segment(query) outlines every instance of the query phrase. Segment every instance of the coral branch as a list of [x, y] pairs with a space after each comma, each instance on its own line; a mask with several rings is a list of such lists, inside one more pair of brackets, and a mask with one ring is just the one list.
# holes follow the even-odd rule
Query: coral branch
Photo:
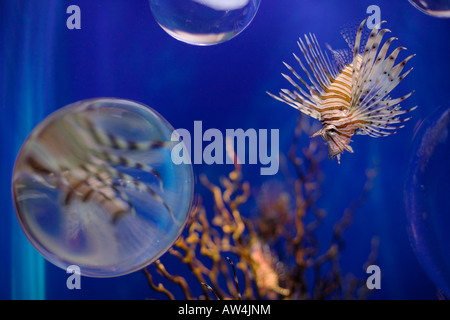
[[[201, 198], [190, 216], [185, 231], [168, 252], [189, 268], [191, 274], [183, 276], [168, 272], [162, 262], [164, 256], [152, 266], [163, 278], [181, 288], [186, 299], [237, 299], [300, 299], [365, 298], [364, 282], [350, 276], [344, 276], [339, 263], [344, 244], [343, 232], [351, 225], [354, 214], [364, 202], [377, 172], [373, 170], [367, 170], [367, 180], [360, 196], [351, 203], [334, 226], [330, 244], [325, 248], [318, 238], [317, 233], [327, 213], [317, 205], [321, 192], [322, 173], [319, 164], [326, 158], [326, 150], [308, 137], [316, 131], [304, 117], [300, 117], [286, 161], [282, 163], [286, 178], [285, 182], [267, 182], [259, 188], [251, 187], [249, 182], [243, 180], [242, 169], [235, 153], [227, 143], [228, 156], [234, 160], [234, 169], [217, 184], [212, 183], [205, 174], [200, 176], [200, 183], [211, 193], [213, 208], [203, 206]], [[155, 286], [149, 271], [145, 270], [151, 289], [164, 294], [171, 300], [175, 295], [161, 284]], [[243, 205], [255, 200], [257, 214], [243, 213]], [[372, 250], [367, 262], [373, 264], [376, 258], [377, 240], [372, 241]], [[308, 144], [300, 149], [304, 139]], [[289, 165], [295, 174], [289, 175]], [[197, 288], [200, 283], [201, 292], [196, 292]], [[307, 274], [314, 275], [313, 279]]]

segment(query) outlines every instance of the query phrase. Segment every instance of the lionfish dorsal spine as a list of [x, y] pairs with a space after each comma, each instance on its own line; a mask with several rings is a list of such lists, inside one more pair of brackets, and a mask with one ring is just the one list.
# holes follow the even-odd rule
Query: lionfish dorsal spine
[[282, 89], [277, 96], [267, 93], [272, 97], [287, 104], [312, 117], [322, 122], [323, 128], [311, 137], [322, 136], [328, 143], [330, 157], [339, 159], [343, 150], [354, 151], [349, 145], [354, 134], [364, 134], [373, 137], [381, 137], [394, 134], [396, 130], [403, 127], [402, 123], [410, 119], [398, 117], [413, 110], [417, 107], [404, 110], [400, 109], [400, 103], [410, 97], [412, 92], [394, 99], [389, 96], [392, 90], [411, 72], [412, 68], [405, 72], [403, 71], [407, 63], [414, 55], [409, 56], [396, 65], [396, 61], [401, 51], [407, 49], [400, 46], [388, 53], [393, 41], [398, 39], [393, 36], [383, 42], [384, 35], [391, 30], [381, 27], [386, 21], [379, 22], [368, 34], [365, 28], [367, 18], [360, 23], [353, 40], [349, 32], [343, 33], [344, 38], [349, 46], [348, 50], [334, 50], [327, 44], [327, 48], [331, 51], [334, 61], [330, 61], [329, 57], [322, 51], [315, 35], [311, 33], [298, 40], [298, 46], [303, 56], [303, 60], [294, 54], [295, 58], [306, 77], [302, 78], [289, 64], [283, 63], [294, 77], [282, 74], [294, 88], [294, 90]]

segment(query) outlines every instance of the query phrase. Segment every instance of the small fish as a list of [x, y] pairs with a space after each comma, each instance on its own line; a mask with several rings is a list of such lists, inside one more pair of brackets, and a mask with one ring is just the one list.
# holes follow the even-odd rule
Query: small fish
[[27, 166], [37, 180], [54, 182], [54, 187], [58, 187], [61, 191], [61, 204], [65, 211], [76, 200], [82, 203], [101, 207], [110, 217], [112, 222], [116, 223], [120, 218], [128, 214], [135, 214], [135, 207], [126, 192], [131, 191], [147, 194], [165, 207], [173, 220], [178, 223], [171, 209], [151, 183], [143, 182], [130, 175], [125, 171], [134, 169], [141, 173], [148, 173], [153, 175], [163, 193], [163, 180], [159, 172], [148, 164], [133, 159], [127, 156], [125, 152], [140, 150], [149, 151], [170, 146], [171, 142], [154, 140], [142, 141], [125, 140], [122, 136], [106, 131], [91, 120], [95, 115], [96, 105], [80, 110], [76, 109], [52, 120], [31, 140], [35, 140], [27, 152], [25, 161]]
[[272, 97], [293, 107], [317, 120], [321, 121], [323, 128], [311, 136], [321, 136], [328, 144], [329, 155], [333, 160], [335, 156], [340, 164], [341, 154], [346, 150], [353, 153], [353, 148], [349, 145], [354, 134], [367, 135], [374, 137], [383, 137], [395, 134], [396, 130], [403, 127], [402, 123], [410, 119], [398, 117], [417, 108], [404, 110], [400, 109], [400, 103], [411, 96], [412, 92], [399, 98], [394, 99], [389, 96], [390, 92], [409, 74], [412, 68], [402, 74], [405, 65], [414, 55], [409, 56], [395, 66], [395, 61], [400, 51], [405, 50], [405, 47], [397, 47], [387, 56], [388, 48], [397, 37], [388, 38], [381, 47], [383, 36], [391, 30], [379, 28], [385, 21], [380, 22], [370, 33], [366, 41], [362, 40], [366, 18], [360, 25], [354, 38], [346, 34], [342, 34], [350, 49], [334, 50], [327, 46], [333, 56], [333, 60], [323, 53], [314, 34], [305, 35], [305, 40], [299, 39], [298, 45], [309, 68], [309, 70], [299, 57], [294, 54], [295, 58], [311, 83], [306, 82], [289, 64], [283, 63], [303, 87], [286, 74], [281, 74], [297, 89], [293, 91], [282, 89], [278, 96], [268, 93]]

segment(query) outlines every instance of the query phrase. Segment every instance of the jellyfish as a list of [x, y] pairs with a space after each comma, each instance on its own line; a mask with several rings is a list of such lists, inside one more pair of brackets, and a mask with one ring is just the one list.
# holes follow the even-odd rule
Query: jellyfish
[[409, 235], [412, 246], [421, 264], [431, 279], [446, 297], [450, 299], [450, 258], [448, 248], [450, 241], [450, 204], [448, 200], [448, 194], [450, 190], [450, 169], [448, 162], [450, 155], [450, 105], [439, 108], [423, 123], [417, 133], [405, 186], [405, 197]]
[[409, 0], [409, 1], [414, 7], [423, 12], [427, 14], [435, 17], [444, 18], [449, 18], [450, 16], [450, 0]]
[[163, 1], [155, 0], [149, 0], [151, 10], [155, 19], [161, 28], [172, 37], [183, 42], [194, 45], [205, 46], [218, 44], [234, 38], [244, 30], [252, 21], [258, 10], [261, 0], [167, 0]]
[[22, 228], [30, 241], [47, 260], [64, 269], [71, 265], [79, 265], [82, 275], [96, 277], [120, 276], [142, 268], [154, 261], [170, 248], [181, 232], [188, 217], [193, 195], [193, 179], [192, 166], [184, 163], [176, 165], [171, 160], [171, 140], [173, 127], [153, 109], [134, 101], [106, 98], [100, 98], [77, 102], [58, 110], [46, 118], [34, 129], [21, 147], [15, 163], [12, 185], [16, 214]]

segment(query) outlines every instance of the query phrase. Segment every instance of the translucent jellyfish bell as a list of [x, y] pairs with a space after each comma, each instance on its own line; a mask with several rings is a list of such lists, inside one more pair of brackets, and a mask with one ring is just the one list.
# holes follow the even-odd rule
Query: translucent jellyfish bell
[[450, 297], [450, 253], [449, 249], [450, 239], [450, 204], [448, 200], [450, 189], [450, 168], [449, 164], [450, 154], [450, 106], [439, 108], [430, 119], [423, 123], [418, 134], [405, 186], [405, 196], [407, 212], [409, 236], [413, 247], [418, 258], [428, 275], [447, 297]]
[[170, 248], [181, 232], [188, 217], [193, 195], [193, 174], [191, 165], [172, 163], [171, 148], [175, 142], [171, 142], [171, 136], [174, 130], [169, 123], [149, 107], [132, 101], [113, 99], [95, 99], [75, 103], [58, 110], [42, 121], [32, 132], [24, 143], [17, 157], [13, 174], [12, 189], [17, 217], [23, 230], [32, 244], [47, 260], [64, 269], [71, 265], [79, 265], [82, 275], [96, 277], [109, 277], [123, 275], [140, 269], [154, 261]]
[[450, 16], [450, 0], [409, 0], [410, 3], [415, 7], [421, 11], [429, 15], [442, 18], [449, 18]]
[[251, 22], [258, 10], [261, 0], [149, 0], [151, 10], [158, 24], [171, 36], [180, 41], [190, 44], [203, 46], [212, 45], [224, 42], [233, 38], [243, 31]]

